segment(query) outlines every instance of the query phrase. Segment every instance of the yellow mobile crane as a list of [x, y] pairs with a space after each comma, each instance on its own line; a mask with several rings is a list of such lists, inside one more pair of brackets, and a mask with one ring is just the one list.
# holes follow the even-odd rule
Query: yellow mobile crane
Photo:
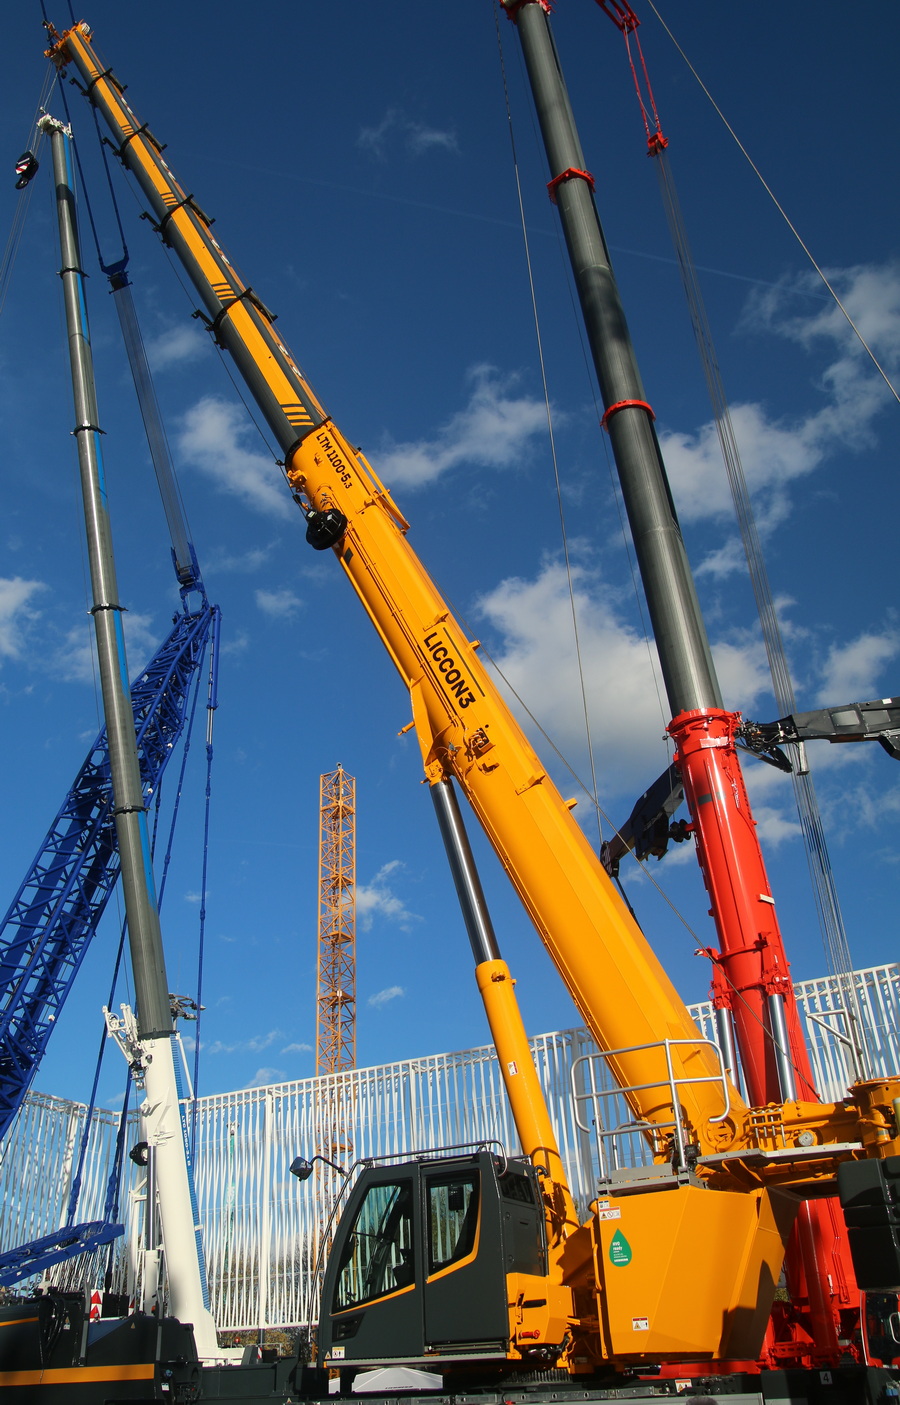
[[[792, 1221], [802, 1199], [832, 1192], [839, 1167], [863, 1165], [875, 1200], [900, 1167], [899, 1082], [854, 1084], [846, 1101], [830, 1105], [798, 1099], [750, 1108], [736, 1089], [714, 1044], [702, 1039], [669, 979], [480, 660], [478, 642], [467, 638], [409, 543], [407, 522], [371, 466], [337, 428], [294, 360], [263, 303], [230, 262], [199, 205], [176, 180], [157, 141], [132, 110], [118, 81], [96, 53], [84, 22], [60, 34], [50, 27], [53, 59], [70, 70], [107, 124], [121, 161], [137, 180], [158, 233], [184, 264], [197, 292], [208, 329], [232, 356], [282, 450], [288, 483], [305, 517], [307, 539], [315, 549], [333, 551], [408, 689], [422, 758], [464, 905], [477, 973], [524, 1155], [510, 1160], [487, 1149], [363, 1170], [342, 1219], [325, 1276], [318, 1344], [318, 1366], [349, 1369], [400, 1362], [495, 1378], [514, 1369], [555, 1366], [591, 1385], [591, 1398], [603, 1398], [597, 1374], [701, 1364], [711, 1393], [734, 1393], [736, 1364], [752, 1363], [759, 1353]], [[454, 786], [463, 792], [498, 855], [653, 1151], [654, 1175], [608, 1177], [583, 1223], [576, 1213], [506, 967], [490, 926], [461, 826]], [[781, 1381], [779, 1399], [807, 1399], [806, 1386], [795, 1395]]]

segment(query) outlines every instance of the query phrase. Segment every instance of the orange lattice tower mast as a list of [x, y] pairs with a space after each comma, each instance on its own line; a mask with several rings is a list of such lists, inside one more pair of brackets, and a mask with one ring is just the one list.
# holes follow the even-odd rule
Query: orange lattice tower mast
[[356, 823], [355, 780], [339, 766], [336, 771], [320, 776], [320, 810], [317, 1019], [316, 1024], [316, 1074], [323, 1076], [356, 1067], [356, 955]]
[[318, 1081], [316, 1104], [316, 1223], [309, 1247], [309, 1270], [324, 1255], [323, 1228], [329, 1221], [335, 1194], [340, 1192], [335, 1177], [341, 1162], [352, 1160], [353, 1148], [347, 1098], [352, 1096], [340, 1074], [356, 1066], [356, 971], [355, 948], [356, 916], [356, 812], [355, 779], [338, 766], [335, 771], [320, 775], [319, 863], [318, 868], [318, 964], [316, 1014], [316, 1074]]
[[318, 905], [318, 973], [316, 1027], [316, 1073], [323, 1081], [320, 1104], [321, 1125], [319, 1152], [331, 1161], [338, 1161], [352, 1151], [342, 1091], [343, 1080], [331, 1077], [356, 1066], [356, 966], [355, 951], [356, 917], [356, 827], [355, 780], [340, 767], [320, 777], [320, 823]]

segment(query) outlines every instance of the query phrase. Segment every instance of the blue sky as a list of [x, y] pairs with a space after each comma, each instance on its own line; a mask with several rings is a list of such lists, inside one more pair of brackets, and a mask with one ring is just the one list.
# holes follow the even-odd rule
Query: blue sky
[[[136, 7], [93, 0], [94, 41], [254, 289], [278, 314], [280, 330], [330, 412], [394, 490], [423, 561], [578, 777], [588, 775], [557, 506], [493, 14], [486, 0], [435, 10], [400, 0], [389, 7], [263, 3], [252, 16], [236, 4]], [[275, 466], [130, 193], [120, 184], [135, 295], [205, 580], [225, 619], [210, 862], [201, 1092], [313, 1073], [318, 776], [340, 764], [358, 779], [358, 1061], [364, 1065], [486, 1042], [470, 956], [421, 773], [405, 692], [332, 558], [314, 556]], [[900, 692], [896, 559], [898, 408], [813, 276], [802, 252], [650, 11], [641, 32], [781, 613], [800, 708]], [[47, 158], [34, 185], [26, 228], [0, 322], [3, 526], [0, 530], [0, 701], [6, 738], [0, 884], [12, 896], [97, 730], [72, 416]], [[840, 8], [801, 0], [765, 27], [751, 8], [702, 3], [661, 12], [895, 380], [900, 353], [897, 185], [888, 166], [900, 17], [881, 3], [863, 32]], [[589, 0], [561, 0], [552, 21], [729, 704], [763, 720], [777, 715], [683, 298], [619, 34]], [[666, 765], [665, 716], [642, 623], [513, 28], [500, 24], [532, 256], [602, 806], [616, 820]], [[132, 673], [165, 633], [177, 600], [165, 533], [112, 307], [84, 228], [94, 353]], [[896, 898], [900, 772], [877, 746], [818, 748], [811, 759], [856, 966], [897, 959]], [[795, 976], [826, 970], [788, 778], [755, 764], [747, 774]], [[693, 950], [713, 939], [699, 872], [686, 845], [651, 870], [665, 897], [639, 874], [626, 880], [640, 918], [687, 1000], [705, 997], [709, 969]], [[574, 1009], [472, 821], [471, 829], [499, 939], [533, 1033], [578, 1022]], [[86, 1097], [117, 933], [115, 916], [99, 933], [36, 1084], [44, 1091]], [[203, 751], [199, 739], [162, 921], [173, 990], [195, 991]], [[0, 189], [0, 218], [8, 231], [17, 205], [11, 166], [26, 144], [43, 73], [39, 4], [6, 17], [8, 70], [1, 98], [9, 178]], [[73, 91], [70, 100], [84, 162], [97, 173], [92, 120]], [[94, 198], [107, 261], [119, 256], [118, 238], [101, 188]], [[125, 1073], [110, 1049], [99, 1089], [105, 1104], [120, 1098]], [[536, 732], [537, 749], [570, 794], [576, 786]]]

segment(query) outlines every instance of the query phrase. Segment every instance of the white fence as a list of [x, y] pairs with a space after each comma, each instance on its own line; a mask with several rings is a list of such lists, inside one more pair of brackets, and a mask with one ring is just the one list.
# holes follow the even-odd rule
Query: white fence
[[[492, 1139], [515, 1151], [517, 1141], [493, 1048], [481, 1048], [202, 1098], [197, 1103], [196, 1181], [214, 1316], [221, 1331], [301, 1325], [309, 1320], [308, 1283], [323, 1222], [336, 1194], [339, 1178], [319, 1164], [316, 1176], [302, 1184], [288, 1173], [292, 1158], [324, 1151], [342, 1162]], [[30, 1094], [0, 1154], [0, 1252], [51, 1232], [64, 1222], [87, 1112], [83, 1105]], [[586, 1029], [574, 1029], [536, 1037], [532, 1048], [575, 1199], [585, 1207], [593, 1195], [597, 1165], [591, 1139], [575, 1126], [569, 1076], [575, 1060], [596, 1050]], [[853, 1076], [852, 1030], [839, 980], [826, 978], [797, 985], [820, 1096], [826, 1101], [840, 1099]], [[900, 963], [854, 972], [855, 999], [867, 1037], [869, 1075], [874, 1077], [900, 1073]], [[102, 1219], [119, 1121], [117, 1114], [96, 1110], [91, 1118], [76, 1220]], [[130, 1235], [135, 1233], [142, 1206], [136, 1187], [140, 1171], [126, 1158], [126, 1188], [121, 1212]], [[57, 1276], [69, 1282], [102, 1282], [104, 1259], [99, 1253], [91, 1264], [79, 1259]], [[715, 1037], [711, 1006], [703, 1003], [690, 1009], [705, 1037]], [[116, 1260], [116, 1289], [127, 1288], [124, 1252]], [[139, 1140], [136, 1115], [131, 1113], [125, 1146]]]

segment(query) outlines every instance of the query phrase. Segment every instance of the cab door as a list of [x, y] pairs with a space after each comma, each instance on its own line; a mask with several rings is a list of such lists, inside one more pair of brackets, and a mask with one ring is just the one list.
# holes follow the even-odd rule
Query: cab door
[[422, 1321], [421, 1231], [416, 1167], [403, 1167], [403, 1174], [387, 1169], [367, 1173], [357, 1186], [332, 1254], [337, 1261], [330, 1263], [324, 1286], [322, 1352], [326, 1364], [335, 1366], [421, 1359], [424, 1348]]
[[865, 1308], [862, 1318], [866, 1353], [870, 1362], [880, 1362], [885, 1368], [900, 1362], [900, 1297], [897, 1292], [883, 1293], [868, 1292], [864, 1296]]
[[449, 1356], [505, 1356], [509, 1320], [506, 1299], [506, 1284], [495, 1183], [489, 1158], [478, 1157], [448, 1168], [421, 1167], [424, 1264], [424, 1335], [427, 1353]]

